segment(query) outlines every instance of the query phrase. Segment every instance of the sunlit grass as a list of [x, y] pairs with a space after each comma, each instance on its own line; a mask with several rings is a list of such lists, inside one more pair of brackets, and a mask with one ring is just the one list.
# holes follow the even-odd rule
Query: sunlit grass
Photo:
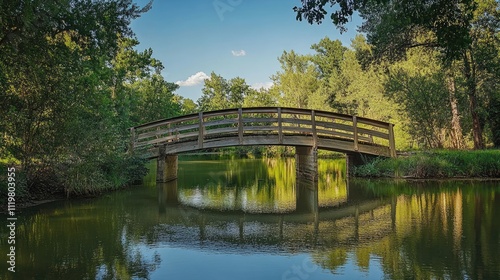
[[355, 176], [362, 177], [395, 177], [424, 178], [470, 178], [474, 177], [485, 178], [500, 178], [500, 150], [462, 151], [436, 150], [432, 151], [419, 152], [406, 156], [402, 156], [392, 159], [378, 159], [355, 169]]

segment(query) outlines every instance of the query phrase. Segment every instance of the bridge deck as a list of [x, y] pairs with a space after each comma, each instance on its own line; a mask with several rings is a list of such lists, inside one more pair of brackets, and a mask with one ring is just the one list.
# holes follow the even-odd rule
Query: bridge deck
[[217, 148], [235, 146], [258, 145], [306, 146], [347, 153], [356, 152], [373, 155], [391, 157], [395, 157], [395, 144], [392, 124], [375, 120], [330, 112], [291, 108], [271, 107], [249, 108], [230, 109], [187, 115], [169, 119], [161, 120], [131, 128], [131, 149], [141, 152], [147, 157], [157, 157], [158, 146], [165, 145], [167, 154], [175, 154], [209, 148]]

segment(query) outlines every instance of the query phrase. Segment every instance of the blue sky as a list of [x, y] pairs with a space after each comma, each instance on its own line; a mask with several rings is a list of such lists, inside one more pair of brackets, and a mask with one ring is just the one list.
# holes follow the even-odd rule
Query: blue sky
[[[349, 31], [343, 34], [328, 20], [320, 25], [296, 21], [293, 7], [301, 4], [298, 0], [155, 0], [150, 11], [133, 21], [132, 28], [141, 43], [137, 49], [152, 48], [154, 57], [163, 62], [165, 69], [162, 74], [168, 82], [176, 82], [182, 87], [175, 93], [196, 101], [201, 95], [204, 77], [209, 76], [212, 71], [228, 79], [238, 76], [244, 78], [249, 85], [256, 87], [264, 85], [270, 86], [271, 76], [281, 69], [277, 58], [286, 50], [293, 50], [301, 54], [311, 53], [310, 46], [326, 36], [332, 39], [340, 39], [347, 47], [356, 33], [356, 25], [360, 20], [347, 25]], [[145, 5], [148, 0], [134, 0], [141, 5]]]

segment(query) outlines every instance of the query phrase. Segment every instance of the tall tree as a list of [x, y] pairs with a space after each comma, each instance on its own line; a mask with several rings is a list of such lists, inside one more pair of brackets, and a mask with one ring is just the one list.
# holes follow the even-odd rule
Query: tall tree
[[[72, 171], [77, 184], [85, 184], [81, 171], [87, 170], [87, 179], [96, 180], [110, 172], [104, 163], [114, 155], [122, 155], [124, 147], [123, 134], [115, 124], [116, 110], [109, 85], [113, 70], [110, 66], [119, 49], [120, 38], [131, 38], [133, 33], [128, 24], [150, 8], [150, 4], [143, 8], [133, 4], [131, 0], [87, 1], [36, 1], [4, 1], [0, 4], [0, 86], [2, 104], [7, 109], [0, 120], [0, 126], [3, 144], [2, 156], [19, 160], [28, 180], [28, 186], [34, 186], [42, 175], [49, 184], [57, 184], [69, 178]], [[87, 186], [93, 185], [91, 181], [87, 181]]]
[[439, 61], [431, 54], [426, 53], [423, 49], [414, 49], [409, 52], [406, 60], [395, 63], [389, 67], [387, 80], [385, 84], [385, 93], [401, 106], [401, 113], [409, 120], [406, 124], [406, 128], [410, 135], [417, 141], [419, 145], [430, 148], [442, 148], [446, 146], [451, 147], [456, 146], [447, 142], [449, 138], [453, 141], [453, 137], [449, 137], [452, 131], [450, 122], [452, 113], [448, 100], [449, 96], [446, 75], [441, 69]]
[[227, 95], [228, 90], [229, 92], [229, 86], [227, 80], [222, 77], [214, 72], [212, 72], [209, 79], [205, 80], [203, 89], [202, 90], [202, 96], [198, 100], [198, 105], [201, 111], [207, 111], [228, 108]]
[[[273, 90], [279, 91], [280, 100], [279, 103], [283, 106], [302, 108], [311, 108], [310, 100], [312, 101], [311, 95], [315, 94], [319, 88], [320, 84], [318, 78], [319, 74], [315, 66], [311, 61], [311, 56], [297, 55], [293, 50], [289, 52], [285, 51], [278, 59], [281, 65], [281, 71], [271, 77], [274, 82]], [[323, 100], [322, 104], [326, 103], [326, 100]]]
[[202, 95], [198, 100], [198, 105], [200, 110], [205, 111], [242, 107], [246, 97], [250, 91], [250, 87], [243, 78], [238, 77], [230, 79], [229, 81], [213, 72], [212, 71], [210, 78], [205, 80], [204, 86], [202, 90]]
[[[358, 2], [346, 0], [302, 0], [302, 7], [295, 7], [298, 19], [306, 18], [310, 23], [316, 22], [320, 23], [328, 13], [324, 6], [328, 4], [339, 4], [339, 9], [332, 13], [332, 21], [342, 29], [353, 13], [359, 11], [364, 20], [361, 30], [367, 33], [368, 39], [375, 47], [377, 53], [385, 57], [394, 58], [400, 58], [410, 48], [423, 46], [437, 50], [441, 52], [444, 65], [452, 65], [453, 61], [462, 63], [461, 73], [464, 77], [472, 124], [474, 147], [479, 149], [484, 147], [482, 130], [485, 123], [481, 121], [480, 113], [485, 106], [478, 101], [478, 92], [480, 83], [478, 75], [481, 45], [485, 44], [491, 46], [491, 42], [483, 39], [486, 34], [491, 38], [497, 37], [499, 20], [498, 9], [500, 3], [492, 0], [466, 0], [450, 1], [446, 0], [406, 1], [375, 1], [367, 0]], [[420, 35], [425, 35], [426, 40], [422, 41]]]
[[263, 88], [259, 88], [261, 89], [250, 89], [245, 98], [243, 105], [245, 107], [273, 107], [277, 106], [278, 99], [276, 95], [276, 90], [271, 90]]

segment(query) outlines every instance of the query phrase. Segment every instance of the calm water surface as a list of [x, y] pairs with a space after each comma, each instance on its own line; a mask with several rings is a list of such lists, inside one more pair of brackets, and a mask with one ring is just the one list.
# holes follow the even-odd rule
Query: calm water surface
[[18, 214], [16, 274], [8, 273], [6, 264], [7, 228], [1, 227], [0, 249], [3, 255], [0, 279], [278, 279], [300, 280], [307, 279], [500, 279], [500, 187], [498, 183], [470, 182], [408, 183], [389, 181], [345, 180], [345, 162], [341, 160], [319, 160], [320, 175], [317, 184], [296, 179], [294, 159], [243, 159], [203, 160], [199, 158], [185, 158], [179, 162], [179, 179], [175, 182], [156, 186], [154, 175], [149, 175], [142, 186], [113, 193], [92, 200], [56, 202], [25, 210]]

